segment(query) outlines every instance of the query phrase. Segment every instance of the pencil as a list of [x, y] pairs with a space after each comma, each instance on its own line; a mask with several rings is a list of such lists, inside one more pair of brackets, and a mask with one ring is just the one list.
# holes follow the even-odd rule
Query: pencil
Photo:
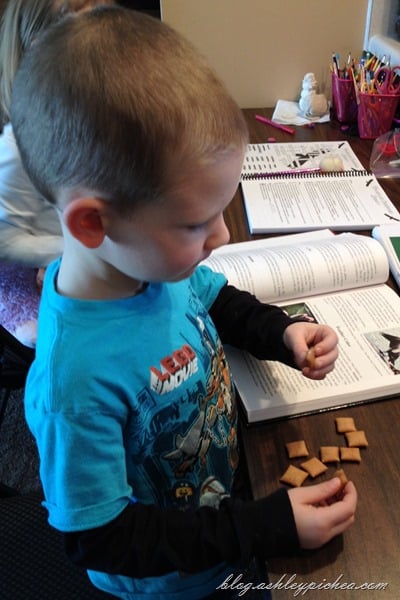
[[295, 133], [295, 130], [289, 127], [282, 125], [264, 117], [260, 115], [255, 115], [255, 119], [267, 125], [269, 125], [283, 131], [292, 135], [296, 134]]

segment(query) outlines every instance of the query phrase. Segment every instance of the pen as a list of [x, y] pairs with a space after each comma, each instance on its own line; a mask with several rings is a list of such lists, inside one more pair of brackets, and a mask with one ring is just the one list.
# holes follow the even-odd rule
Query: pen
[[332, 69], [334, 73], [338, 78], [339, 76], [339, 74], [336, 61], [336, 56], [333, 52], [332, 55]]
[[289, 127], [282, 125], [264, 117], [260, 115], [255, 115], [255, 119], [267, 125], [274, 127], [292, 135], [296, 134], [295, 133], [295, 130]]

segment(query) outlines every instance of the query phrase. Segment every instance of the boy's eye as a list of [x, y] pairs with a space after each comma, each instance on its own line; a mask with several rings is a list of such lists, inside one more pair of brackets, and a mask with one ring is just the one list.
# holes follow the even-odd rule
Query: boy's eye
[[201, 223], [197, 224], [187, 225], [186, 228], [187, 229], [190, 231], [197, 231], [203, 229], [207, 225], [204, 223]]

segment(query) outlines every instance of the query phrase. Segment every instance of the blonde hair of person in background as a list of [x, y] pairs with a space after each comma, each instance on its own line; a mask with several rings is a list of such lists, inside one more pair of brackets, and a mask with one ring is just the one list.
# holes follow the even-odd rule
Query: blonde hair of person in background
[[3, 9], [3, 15], [1, 23], [0, 38], [0, 104], [4, 119], [9, 120], [9, 108], [14, 77], [24, 53], [38, 34], [52, 24], [67, 14], [76, 13], [93, 8], [99, 5], [114, 4], [113, 0], [9, 0]]
[[[21, 268], [37, 268], [37, 284], [41, 287], [45, 267], [63, 252], [63, 242], [58, 214], [54, 209], [35, 188], [22, 165], [10, 120], [10, 103], [14, 78], [25, 52], [39, 36], [43, 32], [51, 25], [69, 14], [74, 14], [91, 9], [99, 5], [114, 4], [113, 0], [9, 0], [1, 6], [2, 15], [0, 29], [0, 124], [4, 125], [0, 138], [0, 261], [15, 264], [20, 276]], [[14, 331], [14, 323], [11, 331], [21, 342], [34, 347], [36, 339], [36, 321], [24, 313], [20, 315], [24, 314], [24, 321]], [[9, 266], [5, 268], [9, 274]]]

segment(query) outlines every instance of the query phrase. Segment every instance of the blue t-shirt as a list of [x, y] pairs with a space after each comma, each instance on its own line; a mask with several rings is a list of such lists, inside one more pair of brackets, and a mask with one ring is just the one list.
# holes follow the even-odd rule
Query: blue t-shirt
[[[59, 261], [48, 267], [41, 303], [36, 357], [29, 374], [26, 389], [26, 418], [37, 442], [40, 455], [41, 474], [50, 524], [62, 531], [77, 531], [99, 527], [113, 520], [132, 501], [191, 510], [203, 505], [218, 507], [221, 498], [229, 494], [237, 461], [236, 404], [230, 373], [222, 346], [208, 311], [226, 281], [225, 277], [200, 266], [190, 279], [174, 283], [150, 284], [141, 295], [119, 300], [80, 300], [64, 297], [55, 292]], [[194, 599], [212, 592], [224, 578], [227, 565], [220, 565], [209, 571], [186, 577], [173, 573], [160, 577], [140, 579], [89, 572], [90, 577], [97, 586], [125, 599], [147, 598]]]

